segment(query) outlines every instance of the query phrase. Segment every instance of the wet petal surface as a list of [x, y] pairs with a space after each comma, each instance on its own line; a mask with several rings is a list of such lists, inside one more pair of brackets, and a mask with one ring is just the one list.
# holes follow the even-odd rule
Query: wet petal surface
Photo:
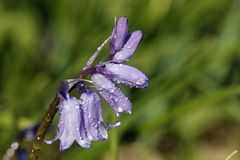
[[97, 73], [93, 75], [92, 76], [91, 78], [94, 83], [94, 85], [98, 91], [101, 96], [105, 99], [114, 110], [117, 116], [119, 116], [119, 113], [124, 112], [131, 113], [131, 104], [129, 100], [128, 99], [114, 83], [103, 75], [98, 73]]

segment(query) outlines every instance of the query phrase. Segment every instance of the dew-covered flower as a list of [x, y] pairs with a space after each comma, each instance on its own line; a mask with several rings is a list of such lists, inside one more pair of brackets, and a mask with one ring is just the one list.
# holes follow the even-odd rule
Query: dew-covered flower
[[128, 34], [128, 24], [127, 19], [126, 17], [122, 17], [120, 18], [119, 18], [115, 25], [114, 30], [113, 28], [112, 38], [110, 42], [110, 53], [115, 55], [112, 57], [112, 61], [116, 63], [121, 63], [128, 60], [133, 54], [137, 48], [142, 38], [142, 32], [138, 30], [133, 32], [130, 34]]
[[60, 150], [63, 150], [69, 148], [73, 143], [75, 140], [81, 146], [85, 148], [89, 148], [91, 143], [89, 139], [87, 138], [86, 131], [84, 124], [84, 122], [80, 107], [81, 107], [81, 101], [77, 99], [68, 95], [67, 97], [61, 100], [59, 106], [58, 106], [60, 114], [59, 116], [58, 131], [56, 137], [51, 140], [45, 141], [49, 144], [50, 144], [58, 139], [60, 139]]
[[[80, 82], [80, 80], [76, 79], [74, 80], [63, 81], [60, 86], [58, 93], [60, 100], [58, 107], [60, 115], [59, 116], [58, 131], [56, 136], [51, 140], [46, 140], [46, 143], [50, 144], [55, 141], [59, 139], [60, 141], [60, 150], [64, 150], [70, 147], [75, 141], [81, 146], [85, 148], [90, 148], [92, 141], [103, 140], [108, 139], [108, 131], [107, 133], [108, 128], [112, 128], [116, 127], [121, 124], [118, 122], [111, 124], [105, 124], [103, 118], [102, 107], [101, 103], [100, 98], [96, 93], [87, 88], [84, 83]], [[75, 97], [69, 95], [69, 91], [74, 84], [79, 84], [80, 89], [82, 89], [81, 95], [79, 99]]]
[[114, 83], [103, 75], [99, 73], [95, 73], [97, 74], [93, 74], [91, 78], [98, 92], [109, 104], [113, 109], [118, 117], [119, 115], [119, 113], [124, 112], [131, 113], [131, 109], [132, 107], [131, 103], [128, 99]]
[[137, 69], [137, 68], [122, 64], [110, 63], [105, 63], [97, 67], [97, 71], [105, 75], [112, 80], [118, 83], [121, 83], [127, 86], [138, 88], [144, 88], [148, 86], [148, 79], [144, 73]]
[[82, 101], [81, 106], [83, 117], [87, 135], [87, 138], [91, 141], [103, 140], [108, 138], [108, 135], [106, 126], [103, 120], [102, 109], [101, 100], [100, 102], [100, 97], [95, 93], [90, 90], [89, 91], [82, 93], [80, 98], [81, 98]]
[[110, 44], [110, 51], [113, 55], [112, 58], [108, 61], [104, 63], [99, 64], [96, 68], [97, 72], [103, 74], [110, 79], [116, 82], [121, 83], [127, 86], [138, 88], [144, 88], [148, 86], [148, 79], [146, 75], [144, 73], [137, 69], [137, 68], [122, 64], [123, 62], [128, 60], [133, 54], [137, 48], [142, 37], [142, 32], [140, 31], [135, 31], [128, 35], [128, 25], [126, 17], [121, 17], [117, 21], [113, 30], [112, 38]]
[[110, 52], [112, 56], [109, 61], [107, 61], [96, 66], [96, 72], [98, 73], [93, 74], [91, 78], [98, 92], [109, 104], [114, 110], [117, 116], [119, 116], [119, 113], [124, 112], [131, 113], [131, 103], [125, 95], [121, 91], [114, 82], [123, 84], [130, 87], [140, 88], [144, 88], [148, 86], [148, 79], [146, 75], [137, 68], [122, 64], [123, 62], [128, 60], [133, 54], [137, 48], [142, 37], [142, 31], [135, 31], [128, 35], [128, 23], [126, 17], [120, 17], [117, 21], [113, 30], [112, 37], [110, 44]]
[[116, 22], [115, 26], [112, 33], [112, 38], [110, 44], [110, 53], [113, 54], [114, 54], [122, 49], [123, 45], [125, 40], [128, 35], [128, 22], [126, 17], [120, 17]]
[[[105, 124], [102, 111], [102, 104], [99, 95], [110, 105], [115, 112], [116, 116], [119, 116], [121, 112], [131, 113], [132, 105], [127, 96], [125, 96], [118, 86], [118, 83], [131, 87], [140, 88], [144, 88], [148, 86], [148, 78], [143, 72], [136, 68], [122, 63], [128, 60], [133, 54], [137, 48], [142, 38], [142, 31], [135, 31], [129, 34], [128, 27], [128, 21], [126, 17], [120, 17], [116, 22], [113, 30], [111, 36], [100, 45], [84, 67], [79, 77], [75, 79], [62, 81], [58, 91], [58, 98], [60, 99], [58, 107], [60, 113], [57, 134], [52, 140], [45, 141], [49, 144], [59, 139], [60, 141], [60, 149], [63, 150], [68, 148], [76, 141], [81, 146], [88, 149], [93, 141], [104, 140], [108, 138], [108, 128], [113, 128], [119, 126], [121, 122], [117, 122], [110, 124]], [[102, 61], [93, 67], [93, 62], [102, 48], [110, 39], [110, 58], [106, 61]], [[70, 96], [70, 92], [74, 89], [78, 89], [79, 97]], [[81, 78], [91, 75], [91, 80]], [[94, 85], [90, 87], [87, 83]], [[92, 91], [96, 89], [96, 92]]]

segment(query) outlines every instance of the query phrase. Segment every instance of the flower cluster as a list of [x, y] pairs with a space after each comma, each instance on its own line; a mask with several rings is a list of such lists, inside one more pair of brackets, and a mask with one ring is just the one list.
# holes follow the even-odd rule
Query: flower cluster
[[[143, 72], [133, 67], [121, 63], [126, 62], [133, 54], [137, 48], [142, 37], [142, 31], [135, 31], [130, 34], [128, 32], [128, 22], [126, 17], [121, 17], [115, 22], [115, 26], [111, 35], [96, 51], [83, 69], [82, 73], [86, 73], [85, 75], [90, 75], [92, 80], [88, 80], [80, 78], [62, 81], [58, 91], [58, 96], [60, 100], [58, 107], [60, 115], [57, 135], [51, 140], [45, 142], [49, 144], [60, 138], [60, 149], [63, 150], [69, 148], [73, 143], [75, 141], [81, 146], [85, 148], [89, 148], [92, 141], [103, 140], [108, 139], [108, 128], [116, 127], [120, 125], [120, 121], [113, 124], [106, 124], [104, 121], [102, 111], [102, 106], [100, 96], [105, 99], [115, 112], [118, 117], [122, 112], [131, 113], [131, 103], [129, 100], [119, 88], [117, 83], [120, 83], [130, 87], [140, 88], [144, 88], [148, 86], [147, 81], [149, 80]], [[110, 39], [110, 48], [109, 59], [94, 66], [92, 64], [94, 60], [103, 47], [108, 41]], [[73, 89], [77, 89], [80, 95], [79, 99], [68, 94]], [[91, 83], [97, 92], [93, 91], [91, 86], [87, 85], [87, 83]]]

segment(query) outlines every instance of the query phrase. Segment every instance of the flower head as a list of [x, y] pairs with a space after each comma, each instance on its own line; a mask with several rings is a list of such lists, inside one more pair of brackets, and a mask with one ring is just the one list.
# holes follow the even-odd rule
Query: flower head
[[[76, 141], [81, 146], [85, 148], [89, 148], [92, 141], [104, 140], [108, 138], [108, 128], [116, 127], [120, 125], [120, 122], [116, 122], [112, 124], [105, 124], [102, 111], [102, 104], [99, 95], [105, 100], [106, 100], [115, 112], [116, 116], [119, 116], [121, 112], [131, 113], [132, 105], [128, 98], [119, 88], [117, 83], [121, 83], [129, 87], [144, 88], [148, 86], [148, 79], [146, 75], [137, 68], [122, 64], [124, 62], [128, 60], [133, 54], [137, 48], [142, 37], [142, 31], [135, 31], [129, 34], [128, 31], [128, 22], [126, 17], [121, 17], [116, 22], [111, 36], [101, 44], [93, 55], [89, 60], [81, 73], [80, 78], [62, 81], [58, 91], [58, 96], [60, 100], [58, 107], [60, 115], [59, 117], [58, 130], [57, 135], [51, 140], [45, 141], [50, 144], [60, 138], [60, 149], [63, 150], [68, 148]], [[95, 66], [91, 66], [93, 62], [102, 48], [108, 41], [110, 39], [110, 57], [106, 62], [101, 62]], [[74, 89], [77, 89], [80, 97], [78, 98], [71, 96], [69, 92]], [[97, 92], [94, 92], [86, 83], [91, 83]], [[91, 75], [91, 80], [82, 79], [82, 77]]]

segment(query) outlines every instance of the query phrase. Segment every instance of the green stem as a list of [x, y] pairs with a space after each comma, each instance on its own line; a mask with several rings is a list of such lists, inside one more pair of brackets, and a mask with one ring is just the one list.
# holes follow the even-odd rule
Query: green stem
[[[117, 160], [119, 159], [118, 154], [118, 128], [113, 128], [115, 129], [111, 129], [110, 134], [110, 144], [111, 156], [111, 160]], [[116, 119], [114, 116], [113, 118], [112, 118], [114, 122]]]
[[41, 147], [44, 140], [44, 138], [49, 127], [58, 109], [57, 108], [59, 102], [59, 98], [56, 96], [53, 101], [50, 105], [42, 120], [40, 125], [35, 136], [35, 138], [32, 144], [32, 147], [29, 154], [29, 160], [37, 160], [38, 156], [38, 152], [39, 152]]

